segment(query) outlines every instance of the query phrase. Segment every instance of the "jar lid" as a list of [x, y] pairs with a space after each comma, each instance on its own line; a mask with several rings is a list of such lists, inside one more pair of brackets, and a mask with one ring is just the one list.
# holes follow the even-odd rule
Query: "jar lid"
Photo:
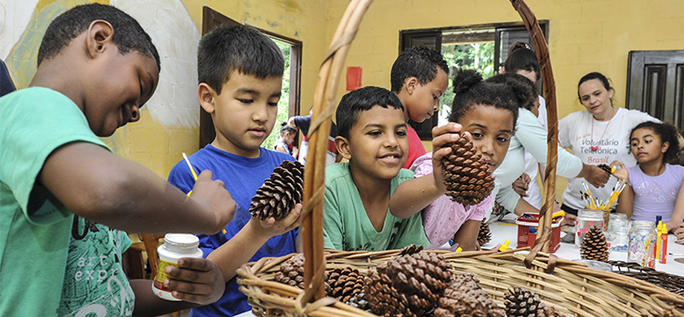
[[199, 243], [198, 237], [192, 234], [182, 233], [167, 233], [164, 238], [165, 243], [181, 247], [196, 247]]

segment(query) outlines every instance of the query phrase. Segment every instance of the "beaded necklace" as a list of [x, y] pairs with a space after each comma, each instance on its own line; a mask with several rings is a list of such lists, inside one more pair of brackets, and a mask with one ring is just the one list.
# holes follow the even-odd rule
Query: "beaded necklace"
[[610, 118], [607, 125], [600, 138], [597, 145], [594, 145], [593, 140], [593, 131], [595, 118], [592, 117], [592, 123], [591, 142], [591, 150], [592, 152], [596, 152], [598, 150], [600, 142], [603, 138], [605, 134], [608, 129], [611, 122], [613, 118], [616, 113], [616, 108], [614, 107]]

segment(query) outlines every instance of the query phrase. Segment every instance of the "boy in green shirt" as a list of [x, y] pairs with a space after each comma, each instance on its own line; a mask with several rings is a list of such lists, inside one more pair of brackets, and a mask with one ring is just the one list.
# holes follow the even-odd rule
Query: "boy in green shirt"
[[414, 179], [414, 173], [403, 168], [408, 149], [407, 125], [404, 119], [404, 109], [396, 94], [380, 87], [364, 87], [346, 94], [341, 100], [336, 113], [338, 132], [335, 142], [338, 152], [350, 162], [330, 165], [326, 169], [326, 180], [324, 234], [324, 247], [344, 251], [360, 250], [375, 251], [401, 248], [411, 244], [429, 246], [429, 241], [425, 234], [419, 211], [445, 192], [440, 161], [442, 157], [451, 152], [450, 148], [442, 148], [445, 144], [456, 141], [459, 135], [448, 132], [460, 132], [460, 125], [453, 123], [433, 129], [434, 169], [433, 177], [427, 176]]
[[164, 283], [180, 301], [166, 301], [153, 294], [150, 280], [128, 280], [122, 269], [121, 254], [132, 244], [123, 230], [147, 233], [176, 232], [216, 233], [233, 218], [235, 203], [221, 181], [213, 181], [209, 170], [201, 173], [189, 197], [144, 166], [117, 156], [97, 137], [111, 136], [119, 127], [140, 120], [140, 109], [151, 97], [159, 81], [160, 57], [149, 36], [133, 18], [115, 7], [95, 3], [75, 7], [58, 16], [47, 28], [38, 53], [36, 73], [29, 87], [3, 96], [0, 103], [0, 316], [111, 316], [156, 315], [214, 302], [222, 295], [225, 286], [219, 269], [210, 260], [181, 258], [178, 267], [167, 267], [165, 272], [176, 279], [166, 279]]

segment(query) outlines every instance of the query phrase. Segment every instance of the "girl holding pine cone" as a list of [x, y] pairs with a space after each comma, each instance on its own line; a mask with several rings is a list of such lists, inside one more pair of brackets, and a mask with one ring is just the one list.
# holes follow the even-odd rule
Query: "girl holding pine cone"
[[[452, 153], [444, 158], [442, 162], [448, 192], [426, 207], [423, 211], [423, 223], [432, 248], [437, 248], [454, 237], [454, 249], [459, 245], [464, 250], [476, 250], [478, 247], [476, 242], [481, 222], [492, 201], [491, 191], [493, 187], [491, 174], [504, 160], [510, 141], [513, 136], [519, 108], [521, 103], [534, 97], [527, 91], [502, 83], [483, 81], [481, 75], [473, 70], [461, 70], [454, 79], [454, 89], [455, 95], [449, 120], [458, 123], [462, 126], [462, 138], [452, 145]], [[432, 154], [428, 153], [415, 161], [411, 169], [415, 171], [417, 177], [432, 173]], [[483, 181], [480, 189], [470, 188], [478, 185], [478, 181]], [[479, 176], [483, 166], [485, 174]]]

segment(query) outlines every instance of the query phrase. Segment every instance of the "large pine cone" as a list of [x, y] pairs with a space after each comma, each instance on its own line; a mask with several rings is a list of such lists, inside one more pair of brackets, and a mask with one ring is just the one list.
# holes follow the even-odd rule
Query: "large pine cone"
[[490, 226], [487, 222], [486, 216], [481, 222], [480, 228], [478, 234], [477, 241], [480, 246], [482, 246], [490, 242], [492, 238], [492, 234], [490, 230]]
[[300, 253], [281, 263], [280, 267], [280, 271], [275, 273], [274, 280], [281, 283], [287, 284], [291, 286], [298, 287], [305, 290], [304, 277], [304, 256]]
[[399, 255], [386, 262], [381, 263], [376, 267], [376, 271], [370, 271], [366, 281], [366, 294], [368, 295], [369, 305], [373, 313], [386, 316], [402, 316], [407, 317], [422, 316], [432, 311], [437, 305], [439, 298], [447, 287], [451, 278], [450, 265], [441, 255], [420, 251], [416, 253]]
[[497, 307], [497, 306], [484, 290], [479, 285], [479, 281], [471, 274], [455, 274], [451, 283], [442, 296], [439, 301], [439, 306], [434, 312], [434, 317], [480, 316], [483, 317], [501, 317], [505, 316], [505, 312]]
[[327, 282], [330, 286], [330, 291], [328, 295], [337, 299], [345, 304], [365, 310], [368, 306], [368, 302], [365, 296], [364, 288], [365, 284], [365, 277], [358, 269], [350, 267], [343, 268], [337, 268], [330, 272]]
[[458, 141], [450, 145], [453, 152], [442, 158], [444, 180], [447, 191], [446, 195], [452, 197], [452, 201], [465, 205], [474, 205], [479, 203], [489, 195], [494, 188], [494, 184], [489, 167], [470, 141], [462, 136]]
[[273, 173], [257, 191], [251, 202], [249, 211], [253, 217], [263, 220], [273, 216], [276, 220], [286, 217], [296, 204], [302, 202], [303, 188], [303, 165], [297, 161], [283, 161], [279, 167], [275, 168]]
[[582, 259], [593, 260], [607, 262], [609, 257], [608, 246], [605, 235], [603, 233], [602, 229], [594, 226], [584, 235], [580, 251]]
[[557, 309], [544, 305], [538, 295], [526, 289], [515, 287], [513, 290], [509, 289], [505, 296], [505, 303], [507, 316], [512, 317], [552, 317], [561, 316], [561, 313]]

